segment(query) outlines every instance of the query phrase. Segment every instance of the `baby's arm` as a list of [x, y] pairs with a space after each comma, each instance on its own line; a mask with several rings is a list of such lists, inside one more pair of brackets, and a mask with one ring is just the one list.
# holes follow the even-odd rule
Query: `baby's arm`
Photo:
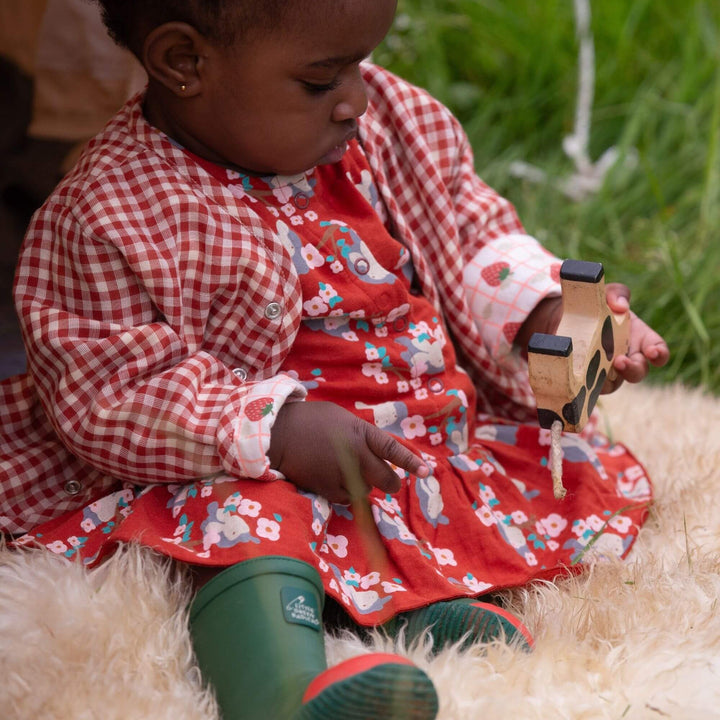
[[333, 403], [327, 402], [287, 403], [279, 412], [272, 432], [269, 455], [272, 467], [278, 470], [297, 486], [322, 495], [332, 502], [347, 503], [366, 494], [372, 485], [391, 494], [400, 490], [400, 478], [387, 463], [424, 478], [430, 471], [422, 460], [407, 449], [393, 436]]
[[[181, 482], [222, 472], [255, 478], [264, 475], [269, 464], [266, 455], [273, 417], [285, 401], [305, 397], [304, 387], [286, 375], [276, 375], [260, 382], [244, 382], [233, 374], [232, 367], [205, 349], [204, 334], [217, 343], [208, 326], [211, 318], [203, 318], [180, 257], [142, 239], [130, 228], [124, 229], [123, 244], [90, 231], [76, 207], [59, 203], [46, 205], [31, 226], [19, 261], [16, 300], [28, 353], [28, 366], [45, 410], [63, 444], [86, 463], [111, 476], [140, 483]], [[273, 327], [263, 315], [263, 292], [242, 286], [226, 302], [234, 314], [222, 319], [234, 329], [237, 346], [241, 348], [241, 329], [273, 331]], [[196, 287], [202, 292], [218, 279], [206, 273]]]

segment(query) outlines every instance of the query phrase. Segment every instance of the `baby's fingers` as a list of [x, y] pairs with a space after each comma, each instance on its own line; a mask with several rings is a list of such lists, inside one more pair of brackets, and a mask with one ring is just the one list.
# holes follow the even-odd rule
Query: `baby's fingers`
[[422, 477], [429, 475], [429, 469], [423, 460], [412, 452], [391, 435], [375, 426], [367, 424], [366, 428], [366, 443], [377, 461], [383, 467], [384, 472], [376, 472], [370, 475], [365, 474], [366, 480], [380, 489], [390, 492], [396, 492], [400, 486], [399, 478], [389, 465], [390, 463], [412, 474]]

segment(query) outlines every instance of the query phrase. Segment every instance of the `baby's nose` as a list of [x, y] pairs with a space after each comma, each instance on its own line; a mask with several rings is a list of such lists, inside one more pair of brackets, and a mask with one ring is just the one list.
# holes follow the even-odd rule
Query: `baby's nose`
[[341, 94], [333, 112], [333, 120], [340, 122], [359, 117], [365, 113], [368, 103], [366, 87], [358, 66], [348, 73], [347, 78], [343, 81]]

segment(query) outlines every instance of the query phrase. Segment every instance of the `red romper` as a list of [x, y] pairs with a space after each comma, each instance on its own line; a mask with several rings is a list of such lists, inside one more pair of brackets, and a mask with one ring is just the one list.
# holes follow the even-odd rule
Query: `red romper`
[[[404, 483], [395, 496], [374, 490], [367, 501], [355, 506], [333, 505], [320, 496], [302, 491], [283, 479], [249, 480], [220, 474], [185, 485], [126, 486], [80, 510], [45, 524], [21, 539], [22, 544], [37, 542], [62, 555], [96, 563], [118, 541], [138, 541], [182, 561], [224, 566], [262, 555], [288, 555], [316, 566], [326, 589], [360, 624], [379, 624], [395, 614], [440, 600], [521, 585], [535, 578], [550, 578], [576, 565], [591, 552], [625, 556], [645, 516], [651, 492], [644, 469], [622, 445], [612, 445], [598, 433], [563, 436], [567, 498], [555, 501], [548, 466], [549, 431], [477, 414], [475, 387], [458, 363], [442, 317], [416, 289], [408, 250], [390, 235], [365, 156], [355, 141], [342, 161], [292, 178], [254, 178], [194, 158], [247, 202], [268, 227], [285, 241], [302, 283], [303, 323], [281, 371], [299, 381], [307, 390], [306, 401], [331, 400], [399, 438], [430, 465], [431, 475], [422, 479], [398, 470]], [[241, 422], [259, 424], [276, 410], [272, 397], [259, 397], [247, 405]]]

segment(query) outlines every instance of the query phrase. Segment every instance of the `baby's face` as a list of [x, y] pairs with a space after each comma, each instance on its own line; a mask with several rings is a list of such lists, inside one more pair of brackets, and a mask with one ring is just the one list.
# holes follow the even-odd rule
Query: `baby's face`
[[392, 23], [397, 0], [333, 0], [329, 2], [308, 0], [290, 13], [282, 28], [238, 43], [230, 49], [212, 48], [207, 64], [200, 101], [204, 103], [203, 120], [187, 130], [197, 145], [189, 148], [208, 159], [258, 174], [296, 174], [319, 164], [337, 162], [343, 154], [348, 140], [355, 135], [357, 118], [364, 113], [368, 102], [358, 66], [383, 39]]

